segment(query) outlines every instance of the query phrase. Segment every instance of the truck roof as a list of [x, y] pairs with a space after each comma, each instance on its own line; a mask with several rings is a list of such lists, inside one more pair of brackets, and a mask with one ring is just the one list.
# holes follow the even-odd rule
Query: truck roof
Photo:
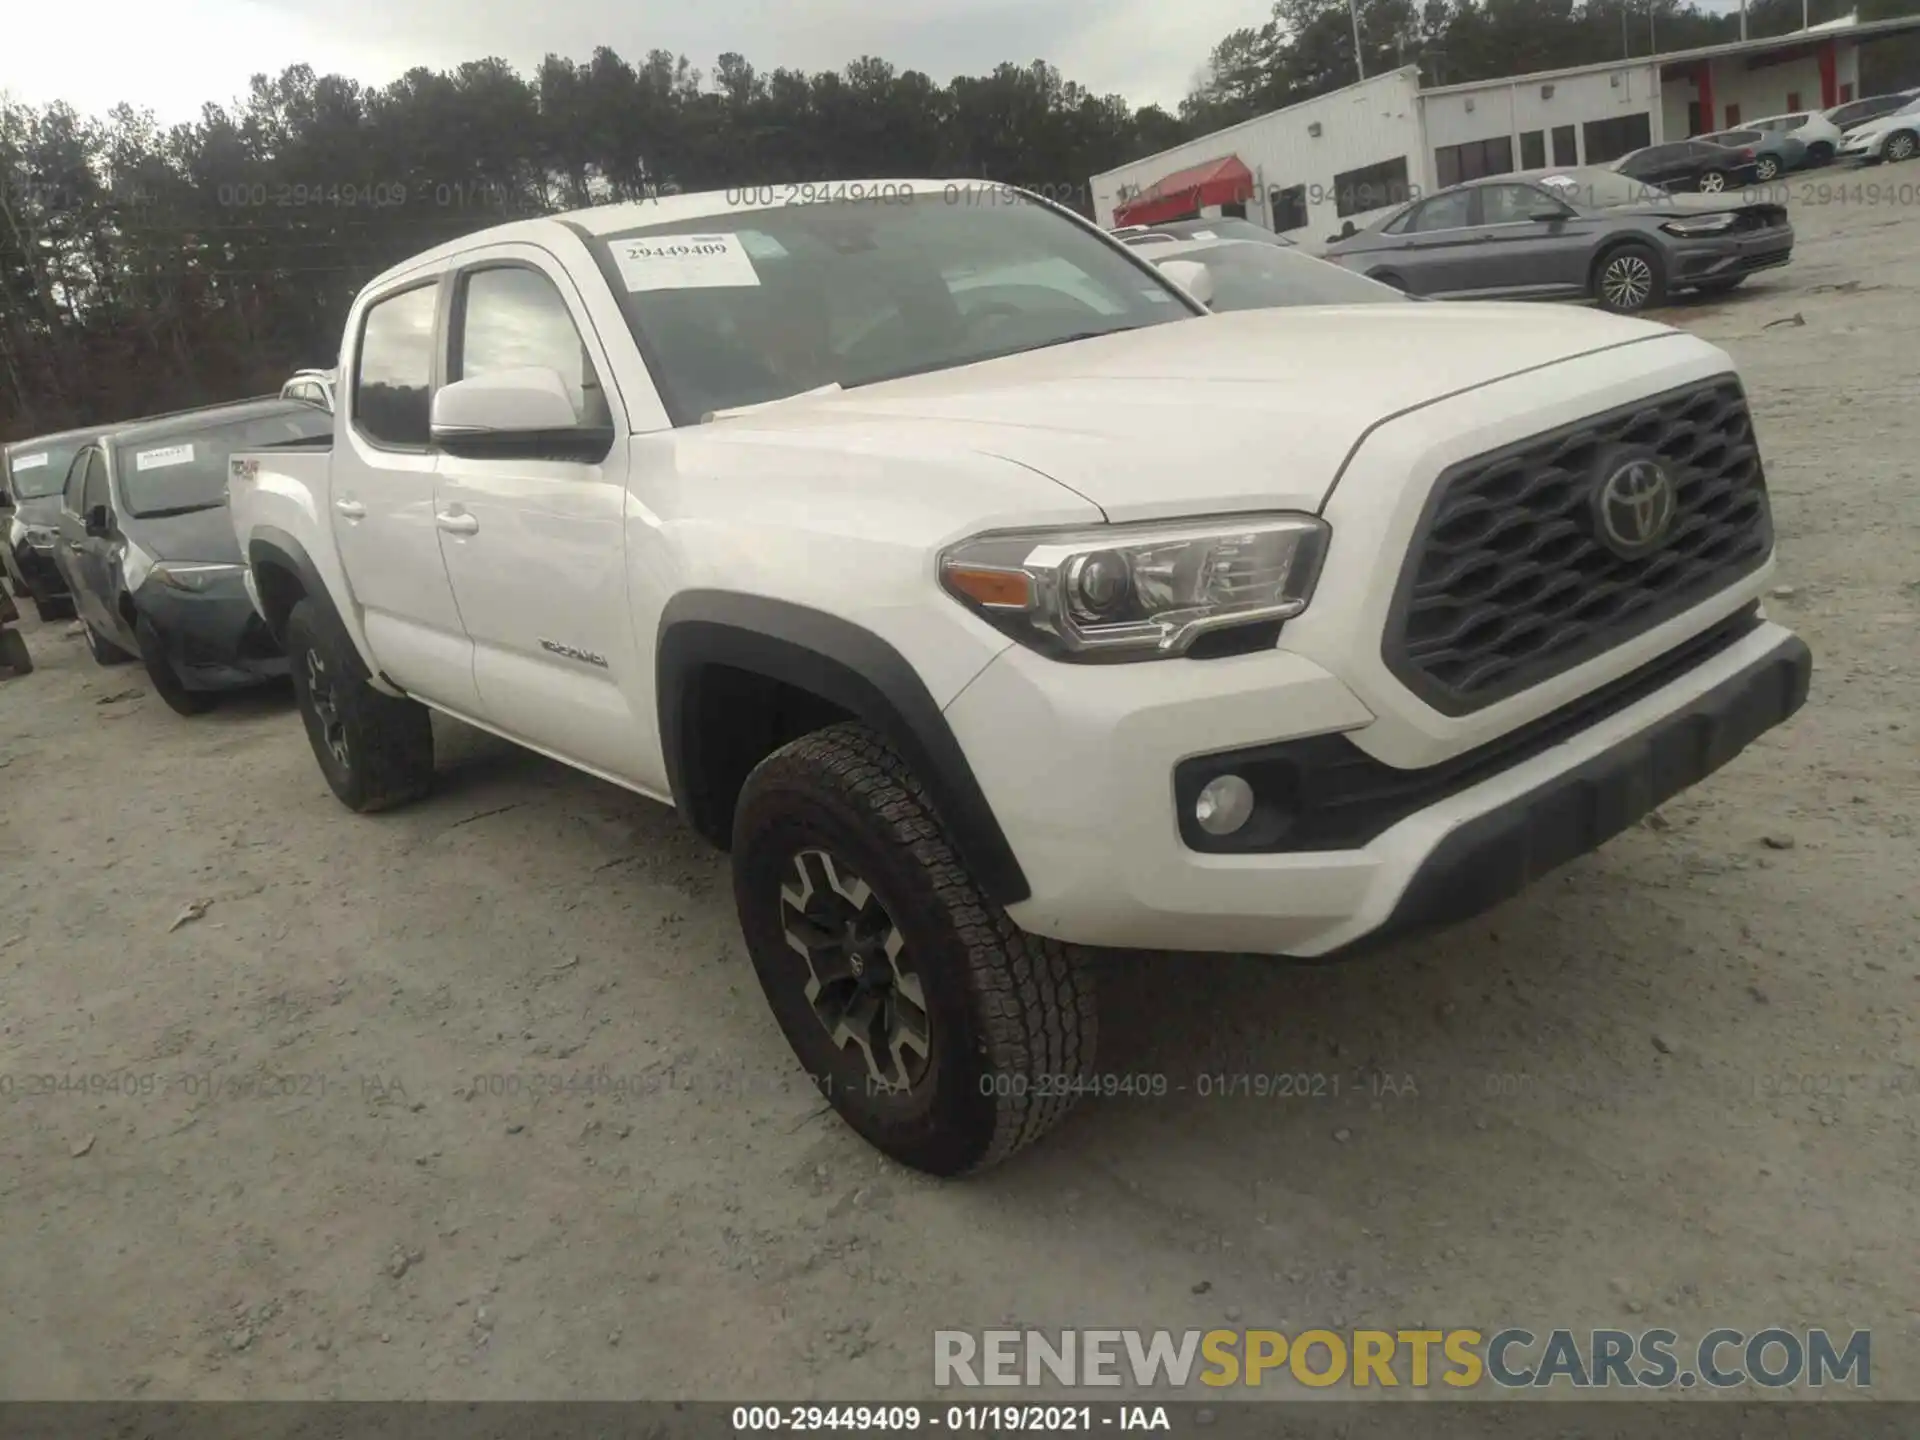
[[878, 204], [905, 191], [917, 195], [948, 195], [961, 189], [1002, 191], [1015, 188], [1001, 182], [966, 177], [955, 179], [875, 179], [746, 185], [732, 189], [656, 196], [515, 221], [468, 234], [417, 254], [379, 274], [370, 284], [379, 284], [476, 247], [519, 240], [538, 241], [560, 226], [599, 237], [657, 224], [670, 224], [716, 216], [732, 216], [799, 204], [866, 199]]

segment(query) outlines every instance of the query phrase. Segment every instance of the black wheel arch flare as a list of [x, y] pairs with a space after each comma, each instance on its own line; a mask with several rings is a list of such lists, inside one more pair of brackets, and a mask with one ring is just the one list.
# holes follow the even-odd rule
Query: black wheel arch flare
[[711, 788], [699, 718], [703, 670], [718, 666], [762, 677], [816, 696], [879, 731], [923, 783], [960, 857], [984, 892], [1003, 907], [1028, 898], [1029, 884], [952, 730], [914, 667], [888, 641], [845, 619], [799, 604], [724, 590], [691, 590], [675, 595], [664, 608], [656, 635], [656, 692], [663, 752], [673, 801], [696, 831], [724, 848], [732, 822], [727, 798]]

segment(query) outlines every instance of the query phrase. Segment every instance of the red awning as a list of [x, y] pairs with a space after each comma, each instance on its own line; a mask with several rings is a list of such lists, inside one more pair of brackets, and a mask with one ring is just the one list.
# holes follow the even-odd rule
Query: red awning
[[1254, 195], [1251, 171], [1235, 156], [1230, 155], [1176, 172], [1164, 178], [1116, 207], [1115, 225], [1151, 224], [1181, 218], [1205, 206], [1217, 206], [1242, 202]]

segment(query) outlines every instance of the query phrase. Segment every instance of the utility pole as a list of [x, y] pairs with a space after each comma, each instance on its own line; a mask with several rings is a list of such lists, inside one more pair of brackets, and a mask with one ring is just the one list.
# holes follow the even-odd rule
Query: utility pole
[[1747, 9], [1746, 0], [1741, 0], [1740, 9], [1740, 38], [1744, 43], [1748, 38]]
[[1631, 54], [1628, 23], [1629, 19], [1629, 6], [1626, 0], [1622, 0], [1622, 7], [1621, 11], [1622, 23], [1623, 59], [1630, 59]]
[[1356, 68], [1358, 78], [1361, 82], [1366, 78], [1361, 47], [1361, 36], [1358, 9], [1359, 0], [1349, 0], [1355, 50]]

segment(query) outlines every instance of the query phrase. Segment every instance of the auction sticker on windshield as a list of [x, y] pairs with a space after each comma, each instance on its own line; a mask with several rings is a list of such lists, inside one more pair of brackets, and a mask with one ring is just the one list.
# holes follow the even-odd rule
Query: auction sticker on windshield
[[690, 288], [757, 287], [761, 281], [738, 234], [666, 236], [617, 242], [612, 247], [623, 282], [630, 292]]
[[193, 443], [178, 445], [137, 452], [135, 456], [135, 467], [138, 472], [193, 463], [195, 456]]
[[23, 456], [13, 459], [11, 467], [15, 473], [27, 470], [46, 467], [49, 461], [49, 457], [46, 451], [34, 454]]

